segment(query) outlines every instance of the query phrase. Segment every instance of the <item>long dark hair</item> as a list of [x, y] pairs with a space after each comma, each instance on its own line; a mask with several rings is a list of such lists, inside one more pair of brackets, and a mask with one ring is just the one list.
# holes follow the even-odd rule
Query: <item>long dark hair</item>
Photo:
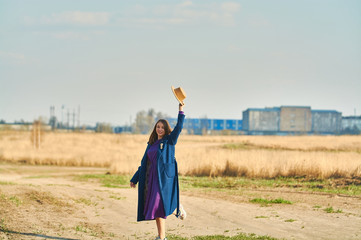
[[165, 133], [163, 137], [168, 135], [170, 134], [172, 130], [168, 121], [164, 119], [159, 119], [156, 123], [152, 132], [149, 138], [149, 144], [151, 145], [158, 140], [158, 134], [156, 132], [156, 127], [159, 122], [163, 123], [164, 127]]

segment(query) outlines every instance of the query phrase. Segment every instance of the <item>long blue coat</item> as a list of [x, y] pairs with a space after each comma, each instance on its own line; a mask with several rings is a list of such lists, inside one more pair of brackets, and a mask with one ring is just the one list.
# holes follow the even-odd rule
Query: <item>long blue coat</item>
[[[164, 208], [165, 215], [167, 216], [173, 213], [177, 207], [177, 214], [179, 211], [179, 189], [178, 174], [177, 163], [175, 157], [175, 145], [182, 130], [185, 116], [184, 114], [178, 114], [178, 120], [176, 125], [172, 132], [168, 136], [164, 136], [160, 142], [157, 154], [157, 170], [159, 183], [160, 193]], [[138, 189], [138, 208], [137, 221], [141, 221], [145, 220], [144, 211], [144, 190], [146, 178], [147, 164], [148, 159], [147, 156], [147, 152], [150, 147], [149, 142], [140, 164], [140, 166], [130, 181], [136, 184], [139, 182]]]

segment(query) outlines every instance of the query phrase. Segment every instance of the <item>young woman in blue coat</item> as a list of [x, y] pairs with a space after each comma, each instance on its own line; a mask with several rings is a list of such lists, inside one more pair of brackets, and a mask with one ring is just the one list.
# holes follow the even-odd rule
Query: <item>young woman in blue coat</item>
[[167, 239], [165, 236], [165, 219], [177, 209], [176, 216], [182, 219], [186, 216], [183, 208], [179, 203], [179, 188], [177, 163], [175, 157], [175, 146], [182, 129], [185, 116], [183, 110], [183, 105], [179, 103], [179, 109], [178, 120], [173, 132], [167, 120], [161, 119], [157, 121], [150, 136], [149, 141], [140, 166], [130, 181], [130, 185], [133, 189], [139, 181], [138, 192], [138, 208], [137, 221], [151, 220], [155, 219], [158, 231], [158, 237], [155, 239]]

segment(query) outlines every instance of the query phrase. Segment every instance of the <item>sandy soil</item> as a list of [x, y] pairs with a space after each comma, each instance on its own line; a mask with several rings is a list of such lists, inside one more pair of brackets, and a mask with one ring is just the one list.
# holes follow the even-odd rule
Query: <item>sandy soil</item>
[[[156, 235], [156, 226], [154, 221], [136, 223], [137, 199], [137, 190], [128, 188], [111, 188], [103, 187], [97, 182], [85, 182], [75, 181], [72, 175], [90, 173], [105, 173], [108, 169], [93, 168], [59, 167], [15, 165], [1, 164], [0, 169], [0, 230], [0, 239], [153, 239]], [[181, 200], [188, 214], [187, 220], [182, 221], [170, 215], [167, 220], [167, 233], [184, 237], [189, 237], [199, 235], [235, 235], [241, 232], [287, 239], [361, 239], [361, 197], [353, 197], [331, 194], [319, 194], [300, 192], [288, 188], [276, 190], [258, 189], [246, 189], [239, 195], [230, 195], [224, 192], [194, 191], [181, 191]], [[283, 204], [264, 207], [258, 204], [249, 203], [249, 199], [258, 197], [269, 198], [276, 198], [281, 197], [295, 203], [291, 205]], [[327, 213], [322, 209], [332, 206], [336, 210], [341, 208], [342, 213]]]

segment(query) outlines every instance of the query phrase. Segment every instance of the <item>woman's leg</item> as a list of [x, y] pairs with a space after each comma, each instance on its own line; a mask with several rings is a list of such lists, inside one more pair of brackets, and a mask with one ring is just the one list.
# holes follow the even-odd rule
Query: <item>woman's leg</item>
[[158, 231], [158, 234], [161, 239], [164, 239], [166, 237], [165, 234], [165, 219], [161, 218], [156, 218], [156, 222]]

